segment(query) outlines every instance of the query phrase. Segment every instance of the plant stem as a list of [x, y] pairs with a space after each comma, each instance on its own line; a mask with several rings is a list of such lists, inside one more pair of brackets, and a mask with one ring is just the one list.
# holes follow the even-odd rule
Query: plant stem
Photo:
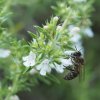
[[72, 12], [71, 11], [62, 25], [62, 29], [59, 31], [62, 32], [66, 29], [66, 27], [68, 24], [70, 20]]
[[16, 76], [13, 82], [13, 84], [10, 91], [8, 91], [8, 93], [5, 99], [6, 100], [10, 100], [11, 96], [15, 93], [17, 92], [18, 82], [19, 82], [19, 78], [21, 74], [20, 74]]

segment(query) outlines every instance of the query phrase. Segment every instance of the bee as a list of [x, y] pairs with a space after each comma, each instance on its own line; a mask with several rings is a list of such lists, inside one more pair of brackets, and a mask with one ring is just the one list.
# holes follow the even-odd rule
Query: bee
[[70, 55], [71, 59], [73, 65], [71, 66], [66, 67], [66, 69], [70, 70], [70, 72], [63, 78], [66, 80], [71, 80], [77, 77], [81, 72], [82, 67], [84, 64], [84, 57], [83, 59], [82, 55], [80, 51], [77, 51], [75, 52]]

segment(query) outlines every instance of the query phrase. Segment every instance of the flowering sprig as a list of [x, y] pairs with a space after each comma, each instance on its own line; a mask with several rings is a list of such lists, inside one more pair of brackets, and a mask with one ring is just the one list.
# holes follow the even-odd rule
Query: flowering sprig
[[[32, 75], [39, 74], [43, 76], [47, 76], [51, 73], [52, 69], [56, 71], [58, 73], [62, 73], [64, 72], [66, 67], [71, 65], [73, 64], [70, 58], [69, 57], [71, 53], [76, 51], [75, 46], [79, 49], [78, 50], [82, 48], [81, 42], [82, 38], [82, 36], [87, 34], [88, 32], [88, 36], [92, 37], [93, 36], [93, 32], [92, 32], [90, 27], [91, 23], [89, 19], [91, 11], [91, 6], [92, 2], [84, 0], [68, 0], [65, 2], [61, 2], [57, 4], [57, 7], [54, 7], [57, 16], [51, 18], [51, 20], [46, 23], [43, 27], [36, 26], [36, 33], [30, 32], [28, 33], [32, 36], [32, 41], [28, 43], [22, 40], [17, 40], [10, 32], [9, 33], [7, 28], [2, 27], [3, 22], [7, 20], [6, 18], [9, 14], [7, 13], [8, 9], [11, 4], [11, 0], [10, 0], [6, 3], [5, 4], [6, 0], [1, 0], [4, 1], [5, 5], [2, 10], [0, 10], [0, 38], [0, 59], [1, 65], [3, 65], [2, 69], [5, 70], [6, 74], [4, 74], [4, 79], [0, 80], [0, 100], [2, 100], [2, 98], [6, 100], [14, 99], [15, 100], [19, 100], [18, 95], [14, 95], [21, 90], [26, 89], [26, 87], [30, 84], [31, 84], [30, 80], [33, 80], [34, 83], [35, 78], [29, 77]], [[1, 61], [2, 58], [6, 58], [7, 56], [7, 60], [5, 64], [6, 59]], [[6, 84], [2, 83], [6, 82]], [[10, 80], [10, 85], [9, 83]]]
[[[46, 75], [46, 72], [50, 73], [52, 68], [53, 69], [57, 70], [57, 72], [61, 72], [60, 73], [64, 71], [63, 68], [65, 67], [62, 65], [61, 64], [60, 58], [62, 57], [63, 59], [64, 52], [67, 48], [68, 50], [67, 46], [70, 45], [71, 42], [69, 38], [68, 40], [68, 35], [70, 39], [70, 37], [68, 33], [67, 33], [65, 28], [66, 24], [65, 26], [66, 22], [65, 24], [66, 20], [61, 26], [57, 25], [59, 19], [56, 15], [56, 17], [51, 18], [51, 21], [46, 23], [47, 24], [42, 27], [44, 28], [38, 27], [36, 27], [38, 32], [39, 33], [34, 34], [30, 32], [29, 32], [33, 38], [32, 42], [30, 44], [31, 48], [32, 48], [28, 56], [24, 57], [23, 58], [23, 64], [27, 67], [29, 67], [34, 66], [31, 68], [34, 68], [38, 70], [40, 70], [40, 74], [42, 75]], [[39, 65], [37, 64], [38, 62], [39, 64]]]
[[[83, 0], [79, 2], [74, 0], [66, 2], [61, 3], [61, 2], [57, 4], [57, 7], [53, 7], [53, 9], [58, 13], [56, 14], [60, 17], [57, 17], [58, 16], [51, 18], [50, 22], [48, 22], [42, 27], [36, 27], [38, 33], [34, 34], [30, 32], [33, 38], [33, 40], [30, 44], [32, 50], [36, 56], [36, 59], [32, 62], [28, 61], [29, 59], [25, 62], [22, 64], [26, 65], [24, 64], [26, 63], [27, 67], [31, 66], [31, 62], [32, 63], [35, 61], [39, 63], [39, 65], [37, 65], [36, 64], [35, 69], [40, 70], [40, 74], [42, 75], [46, 75], [46, 72], [48, 72], [50, 73], [52, 68], [57, 69], [55, 70], [61, 69], [55, 66], [59, 66], [62, 68], [64, 68], [64, 65], [63, 67], [61, 66], [61, 62], [59, 59], [63, 58], [69, 55], [65, 55], [64, 57], [64, 52], [65, 52], [69, 49], [68, 47], [72, 48], [77, 47], [79, 50], [83, 48], [81, 43], [82, 35], [81, 33], [84, 33], [86, 36], [86, 34], [91, 37], [93, 36], [93, 33], [89, 27], [90, 24], [89, 15], [91, 11], [87, 9], [90, 8], [91, 8], [91, 3], [93, 2], [89, 2], [87, 6], [86, 4], [86, 1], [83, 1]], [[59, 18], [64, 22], [62, 24], [58, 24], [58, 22]], [[73, 5], [76, 6], [76, 4], [79, 8], [80, 9], [75, 9], [73, 6]], [[50, 64], [56, 65], [52, 67], [51, 67]], [[85, 7], [83, 10], [82, 8], [84, 5], [86, 6]], [[85, 22], [84, 24], [84, 20], [87, 20], [86, 24]], [[84, 3], [79, 5], [79, 3], [82, 2]], [[71, 6], [66, 6], [67, 4], [67, 3]], [[84, 13], [86, 13], [85, 15], [84, 17]], [[60, 72], [59, 70], [58, 72]], [[61, 72], [63, 72], [62, 70]], [[57, 64], [54, 64], [55, 63]]]
[[80, 33], [81, 33], [80, 35], [86, 36], [93, 37], [93, 32], [91, 28], [90, 29], [91, 24], [90, 17], [91, 13], [93, 10], [92, 3], [93, 5], [94, 0], [67, 0], [69, 1], [62, 2], [58, 2], [56, 7], [52, 7], [56, 13], [57, 15], [61, 17], [61, 20], [65, 20], [68, 16], [68, 12], [72, 12], [70, 11], [74, 12], [71, 14], [70, 22], [69, 25], [73, 25], [75, 27], [79, 27], [80, 29]]
[[[59, 18], [57, 17], [58, 16], [51, 18], [50, 22], [48, 22], [42, 27], [36, 27], [37, 31], [37, 33], [35, 34], [31, 32], [29, 32], [33, 38], [32, 42], [30, 44], [31, 50], [28, 56], [27, 57], [23, 57], [23, 63], [27, 68], [28, 66], [30, 70], [34, 69], [38, 71], [39, 70], [41, 75], [45, 76], [47, 74], [45, 73], [50, 73], [52, 69], [54, 69], [58, 72], [62, 73], [64, 72], [64, 68], [68, 66], [73, 63], [70, 60], [70, 63], [67, 57], [70, 56], [65, 53], [69, 48], [70, 46], [70, 50], [76, 51], [72, 48], [75, 48], [76, 45], [80, 47], [81, 45], [79, 44], [81, 40], [80, 29], [79, 27], [75, 27], [70, 25], [71, 26], [67, 26], [72, 22], [68, 21], [72, 15], [72, 13], [70, 12], [66, 12], [68, 13], [68, 17], [66, 19], [63, 23], [59, 25], [58, 22]], [[62, 61], [65, 63], [66, 60], [66, 65], [62, 64]], [[62, 58], [64, 60], [59, 60]], [[80, 49], [79, 47], [78, 49]], [[69, 28], [66, 28], [67, 27]]]

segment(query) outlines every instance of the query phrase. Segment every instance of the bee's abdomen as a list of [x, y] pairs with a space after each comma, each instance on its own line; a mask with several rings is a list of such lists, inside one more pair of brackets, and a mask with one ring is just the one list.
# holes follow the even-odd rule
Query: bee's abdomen
[[68, 73], [64, 78], [66, 80], [71, 80], [77, 77], [79, 73], [78, 71], [72, 71]]

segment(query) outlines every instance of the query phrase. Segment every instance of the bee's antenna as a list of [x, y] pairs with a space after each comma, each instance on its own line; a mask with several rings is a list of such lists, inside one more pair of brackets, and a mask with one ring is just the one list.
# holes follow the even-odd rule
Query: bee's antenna
[[75, 47], [76, 51], [81, 51], [82, 49], [82, 48], [78, 50], [75, 44]]
[[75, 46], [76, 51], [78, 51], [76, 45]]
[[79, 51], [81, 51], [83, 49], [81, 48]]

